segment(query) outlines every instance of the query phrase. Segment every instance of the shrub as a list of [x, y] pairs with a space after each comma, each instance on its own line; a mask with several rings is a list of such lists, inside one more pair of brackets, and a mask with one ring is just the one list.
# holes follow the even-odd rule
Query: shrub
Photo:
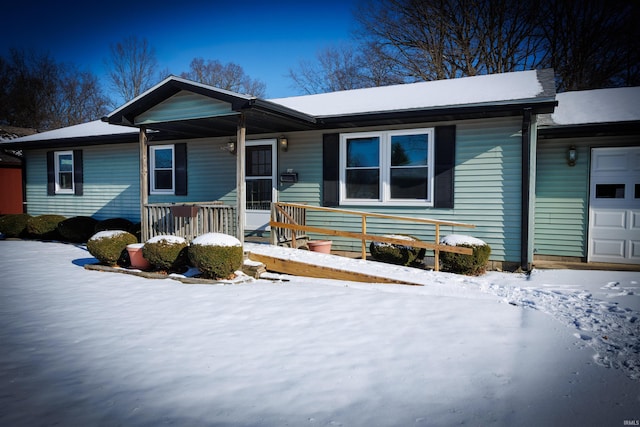
[[440, 259], [443, 270], [459, 274], [474, 275], [479, 275], [485, 272], [487, 263], [492, 249], [484, 241], [469, 236], [455, 235], [444, 236], [439, 243], [451, 246], [471, 248], [474, 254], [469, 255], [447, 252], [440, 252]]
[[124, 218], [111, 218], [109, 219], [101, 220], [96, 223], [94, 230], [95, 233], [102, 231], [113, 230], [128, 230], [132, 227], [132, 222]]
[[[407, 266], [422, 261], [425, 255], [425, 249], [402, 245], [383, 242], [374, 242], [376, 241], [370, 243], [370, 252], [373, 258], [377, 261], [394, 264]], [[411, 236], [401, 235], [386, 235], [385, 237], [413, 241], [418, 241], [420, 240]]]
[[66, 217], [59, 215], [52, 215], [48, 214], [32, 217], [27, 222], [27, 232], [32, 238], [48, 240], [59, 239], [60, 237], [57, 231], [58, 224], [66, 219]]
[[6, 237], [15, 238], [26, 237], [27, 233], [27, 223], [30, 218], [33, 218], [28, 214], [9, 214], [0, 218], [0, 230]]
[[78, 243], [85, 242], [94, 234], [95, 226], [98, 222], [94, 218], [83, 216], [69, 218], [64, 220], [58, 224], [58, 232], [63, 239], [70, 242], [76, 242]]
[[243, 259], [243, 248], [240, 241], [233, 237], [225, 234], [217, 233], [208, 233], [199, 236], [193, 240], [188, 250], [188, 254], [190, 263], [201, 271], [205, 278], [216, 279], [226, 279], [232, 277], [235, 271], [242, 267]]
[[89, 252], [103, 264], [113, 266], [117, 264], [121, 257], [126, 256], [126, 246], [137, 242], [136, 238], [132, 234], [122, 230], [109, 230], [99, 232], [93, 235], [87, 242], [87, 248]]
[[186, 240], [180, 237], [168, 235], [160, 235], [151, 239], [144, 244], [143, 251], [143, 255], [146, 260], [160, 270], [171, 271], [178, 271], [182, 270], [186, 267], [188, 259], [187, 249], [188, 247]]

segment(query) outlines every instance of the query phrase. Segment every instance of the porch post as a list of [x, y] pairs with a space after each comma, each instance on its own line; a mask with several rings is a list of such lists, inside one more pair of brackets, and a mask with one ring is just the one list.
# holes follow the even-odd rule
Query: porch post
[[236, 189], [237, 203], [237, 237], [243, 245], [244, 244], [245, 224], [246, 199], [245, 166], [245, 162], [246, 154], [245, 150], [246, 124], [246, 119], [244, 113], [240, 113], [237, 128], [237, 145], [236, 150], [237, 156], [237, 185]]
[[146, 206], [148, 203], [148, 176], [147, 145], [147, 138], [145, 126], [141, 126], [139, 132], [139, 144], [140, 152], [139, 156], [140, 160], [140, 205], [141, 227], [141, 240], [144, 242], [149, 239], [149, 232], [148, 215], [146, 215]]

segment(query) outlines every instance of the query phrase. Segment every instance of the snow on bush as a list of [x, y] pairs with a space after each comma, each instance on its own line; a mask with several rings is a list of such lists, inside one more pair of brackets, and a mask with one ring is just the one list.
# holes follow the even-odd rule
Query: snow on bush
[[440, 260], [443, 270], [459, 274], [478, 275], [485, 273], [487, 263], [492, 249], [483, 241], [472, 236], [452, 234], [444, 237], [440, 239], [440, 243], [448, 246], [465, 247], [473, 249], [473, 255], [467, 255], [441, 251], [440, 254]]
[[216, 279], [228, 279], [233, 277], [235, 271], [241, 268], [243, 260], [243, 248], [241, 242], [233, 236], [219, 233], [207, 233], [197, 237], [192, 241], [188, 251], [189, 260], [191, 264], [199, 269], [205, 278]]
[[[408, 266], [420, 261], [424, 258], [425, 252], [425, 248], [418, 248], [406, 245], [403, 245], [392, 243], [372, 241], [370, 245], [370, 252], [373, 258], [377, 261], [394, 264]], [[410, 241], [417, 241], [420, 239], [405, 235], [385, 235], [384, 237]]]
[[126, 253], [126, 246], [129, 244], [137, 243], [137, 238], [132, 234], [122, 230], [110, 230], [108, 231], [101, 231], [93, 235], [87, 242], [87, 248], [89, 252], [103, 264], [111, 266], [115, 266], [118, 262]]
[[182, 270], [186, 267], [188, 257], [187, 252], [188, 245], [185, 239], [177, 236], [167, 235], [161, 235], [152, 238], [145, 243], [143, 249], [143, 257], [158, 269], [170, 272], [178, 272]]

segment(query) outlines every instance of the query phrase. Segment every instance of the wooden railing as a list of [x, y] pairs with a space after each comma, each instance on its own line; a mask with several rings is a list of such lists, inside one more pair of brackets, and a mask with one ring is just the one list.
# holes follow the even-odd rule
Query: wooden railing
[[147, 229], [143, 229], [143, 242], [155, 236], [167, 234], [182, 237], [189, 241], [202, 234], [210, 232], [217, 232], [232, 235], [236, 235], [236, 222], [235, 207], [226, 205], [221, 202], [191, 202], [181, 204], [163, 203], [146, 205], [143, 213], [148, 225]]
[[[430, 219], [390, 215], [360, 211], [356, 211], [288, 203], [274, 203], [272, 207], [272, 215], [270, 223], [272, 230], [272, 244], [280, 244], [284, 241], [290, 241], [293, 248], [297, 247], [296, 241], [308, 232], [361, 240], [362, 259], [366, 259], [367, 241], [373, 241], [427, 249], [435, 251], [434, 264], [434, 269], [439, 272], [439, 255], [440, 251], [472, 255], [472, 248], [459, 247], [440, 244], [440, 226], [475, 228], [475, 225], [463, 223]], [[416, 241], [371, 234], [367, 234], [367, 218], [377, 218], [410, 222], [417, 224], [432, 225], [436, 228], [434, 242]], [[306, 226], [307, 210], [321, 211], [335, 213], [342, 215], [353, 215], [361, 217], [360, 228], [359, 232], [311, 226]]]

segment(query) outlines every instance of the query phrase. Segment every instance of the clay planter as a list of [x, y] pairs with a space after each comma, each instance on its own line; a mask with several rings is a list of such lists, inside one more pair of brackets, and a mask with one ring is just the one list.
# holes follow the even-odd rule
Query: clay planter
[[144, 245], [143, 243], [139, 243], [135, 244], [130, 244], [126, 246], [126, 248], [130, 258], [131, 268], [134, 268], [142, 270], [147, 270], [151, 268], [150, 263], [143, 257], [143, 253], [142, 249]]
[[325, 253], [329, 254], [331, 251], [332, 240], [317, 240], [315, 241], [308, 241], [307, 245], [311, 251], [313, 251], [321, 253]]

